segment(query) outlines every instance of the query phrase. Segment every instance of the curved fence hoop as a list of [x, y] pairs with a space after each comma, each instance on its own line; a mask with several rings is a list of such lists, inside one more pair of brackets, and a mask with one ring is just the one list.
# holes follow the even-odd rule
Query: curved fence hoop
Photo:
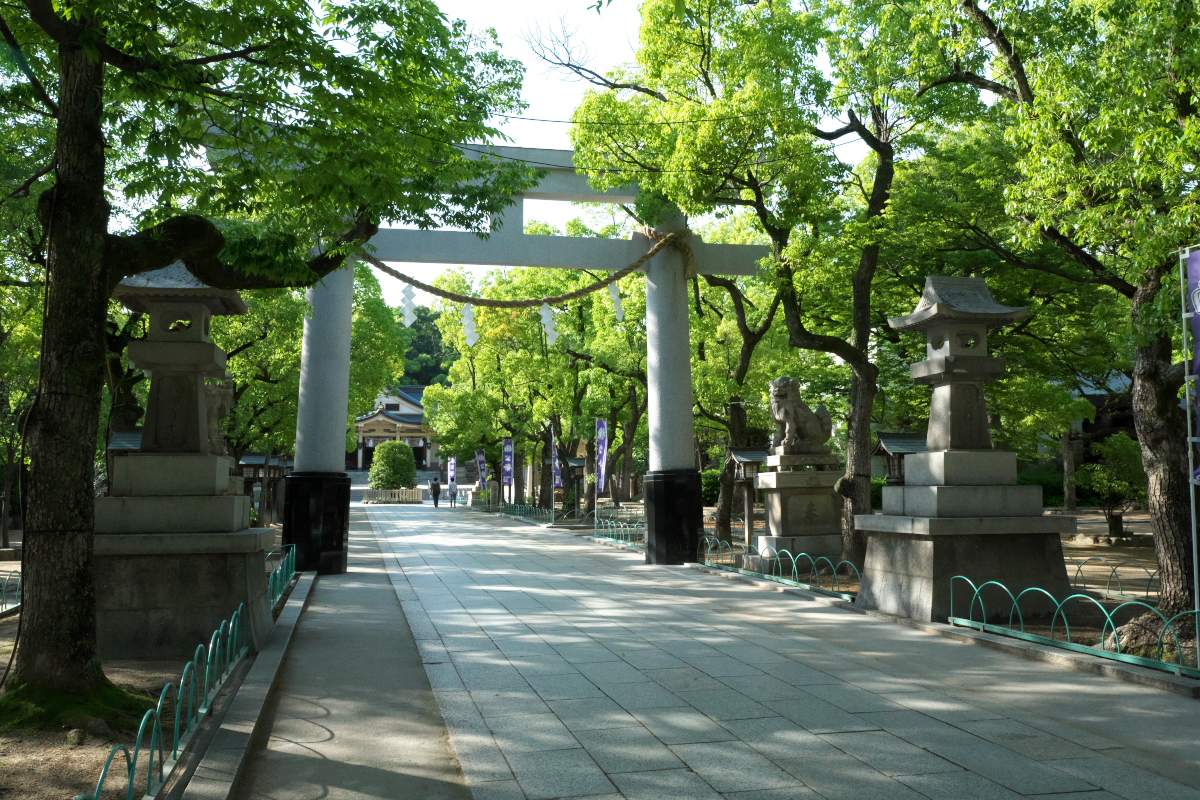
[[105, 783], [108, 777], [115, 758], [119, 755], [123, 755], [125, 759], [125, 770], [129, 791], [127, 796], [131, 797], [134, 783], [133, 779], [130, 777], [132, 773], [131, 754], [128, 747], [124, 745], [116, 745], [111, 751], [103, 767], [95, 788], [91, 793], [79, 795], [77, 800], [98, 800], [102, 797]]
[[[981, 593], [983, 589], [989, 586], [997, 586], [1005, 592], [1016, 607], [1016, 599], [1008, 588], [1003, 584], [996, 581], [987, 581], [977, 587], [970, 607], [969, 619], [974, 622], [974, 611], [975, 603], [978, 602], [982, 615], [981, 622], [986, 622], [987, 618], [986, 608]], [[1023, 617], [1018, 606], [1018, 613], [1021, 619], [1022, 629], [1024, 624]]]

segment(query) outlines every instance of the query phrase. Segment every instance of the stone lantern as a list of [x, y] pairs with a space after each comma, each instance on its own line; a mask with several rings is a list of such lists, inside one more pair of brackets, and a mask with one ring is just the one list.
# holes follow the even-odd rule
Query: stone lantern
[[925, 450], [904, 455], [904, 483], [883, 488], [883, 515], [856, 515], [855, 527], [867, 533], [868, 545], [858, 606], [923, 620], [944, 620], [949, 614], [950, 579], [960, 574], [976, 582], [999, 581], [1015, 593], [1036, 585], [1058, 596], [1068, 588], [1059, 534], [1075, 531], [1075, 518], [1043, 515], [1041, 487], [1017, 485], [1016, 454], [992, 449], [983, 384], [1004, 376], [1005, 361], [987, 354], [987, 331], [1024, 319], [1029, 309], [1003, 306], [995, 300], [983, 279], [929, 276], [918, 307], [908, 316], [889, 320], [891, 328], [901, 331], [925, 331], [927, 358], [909, 367], [915, 382], [933, 386]]
[[102, 658], [186, 656], [243, 603], [246, 607], [252, 640], [256, 645], [271, 623], [266, 603], [265, 552], [275, 545], [272, 529], [250, 529], [251, 498], [244, 495], [241, 477], [233, 475], [234, 459], [226, 455], [218, 423], [231, 407], [231, 394], [226, 372], [226, 355], [210, 338], [213, 315], [245, 314], [248, 308], [237, 292], [206, 286], [180, 263], [126, 279], [118, 286], [113, 296], [132, 310], [149, 314], [147, 337], [129, 344], [130, 364], [149, 373], [151, 387], [139, 451], [113, 454], [110, 473], [110, 495], [95, 500], [95, 539], [99, 640]]

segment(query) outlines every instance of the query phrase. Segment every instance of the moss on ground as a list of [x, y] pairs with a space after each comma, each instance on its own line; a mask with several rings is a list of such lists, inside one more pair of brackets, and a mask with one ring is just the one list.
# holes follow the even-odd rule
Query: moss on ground
[[125, 689], [105, 680], [104, 687], [87, 697], [44, 689], [37, 689], [22, 685], [11, 686], [0, 698], [0, 731], [60, 730], [64, 727], [81, 727], [94, 717], [104, 719], [112, 730], [136, 730], [145, 712], [156, 705], [155, 699]]

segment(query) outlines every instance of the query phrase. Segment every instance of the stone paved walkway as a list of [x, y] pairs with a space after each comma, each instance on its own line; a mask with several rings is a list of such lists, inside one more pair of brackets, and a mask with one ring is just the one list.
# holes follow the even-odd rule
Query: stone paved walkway
[[668, 800], [823, 798], [827, 800], [987, 800], [1018, 797], [1154, 800], [1200, 797], [1200, 702], [1021, 659], [681, 567], [646, 567], [640, 555], [475, 512], [393, 505], [368, 510], [395, 590], [411, 626], [461, 764], [477, 800], [575, 797]]

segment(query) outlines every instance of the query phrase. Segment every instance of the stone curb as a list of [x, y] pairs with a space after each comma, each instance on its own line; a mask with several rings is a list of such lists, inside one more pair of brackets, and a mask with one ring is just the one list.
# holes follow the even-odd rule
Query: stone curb
[[989, 648], [1027, 659], [1081, 672], [1088, 672], [1124, 682], [1148, 687], [1192, 698], [1200, 698], [1200, 682], [1151, 669], [1084, 654], [941, 623], [927, 623], [869, 610], [857, 608], [851, 603], [773, 582], [715, 569], [696, 563], [684, 565], [702, 573], [747, 583], [757, 587], [798, 596], [809, 600], [932, 633], [966, 643]]
[[192, 777], [180, 796], [180, 800], [227, 800], [245, 764], [247, 753], [259, 732], [262, 712], [274, 685], [300, 616], [307, 604], [316, 578], [315, 573], [302, 573], [298, 579], [286, 604], [228, 708], [219, 728], [214, 735]]

